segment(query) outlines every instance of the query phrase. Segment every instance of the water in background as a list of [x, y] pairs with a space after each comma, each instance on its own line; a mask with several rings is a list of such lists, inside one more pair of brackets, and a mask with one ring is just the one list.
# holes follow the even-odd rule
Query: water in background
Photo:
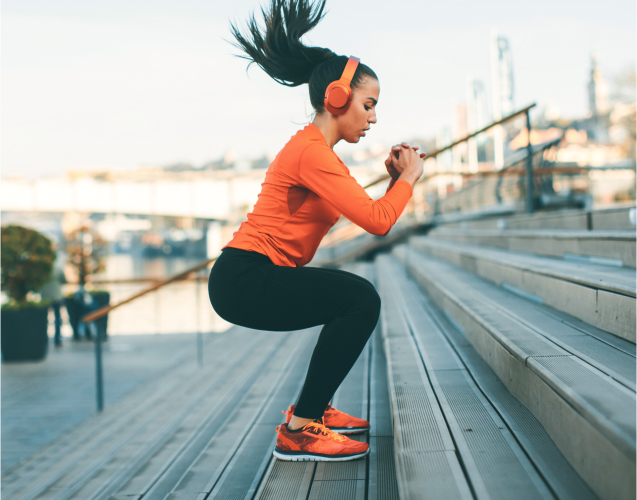
[[[137, 299], [109, 313], [108, 326], [109, 335], [173, 333], [216, 332], [226, 331], [231, 325], [216, 314], [210, 303], [207, 286], [208, 270], [200, 270], [201, 281], [192, 280], [175, 282]], [[94, 280], [113, 280], [149, 277], [165, 279], [200, 263], [203, 259], [185, 257], [147, 258], [126, 254], [112, 254], [107, 257], [106, 272], [94, 276]], [[111, 305], [129, 297], [152, 285], [152, 281], [142, 283], [103, 283], [92, 286], [111, 293]], [[69, 337], [73, 334], [64, 309], [62, 335]], [[77, 289], [77, 285], [68, 284], [63, 287], [64, 294], [71, 293]], [[53, 311], [49, 316], [49, 335], [54, 336]]]

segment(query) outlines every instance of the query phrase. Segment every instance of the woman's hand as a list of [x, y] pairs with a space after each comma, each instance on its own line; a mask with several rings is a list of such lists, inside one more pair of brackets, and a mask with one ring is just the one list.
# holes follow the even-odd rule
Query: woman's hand
[[421, 176], [423, 172], [422, 160], [426, 155], [426, 153], [417, 154], [418, 147], [412, 147], [408, 144], [403, 142], [399, 145], [393, 146], [388, 157], [385, 161], [386, 169], [394, 181], [401, 177], [413, 185]]
[[400, 174], [393, 165], [391, 160], [391, 156], [387, 156], [389, 157], [385, 160], [385, 165], [388, 173], [390, 176], [394, 181], [398, 179], [400, 175]]

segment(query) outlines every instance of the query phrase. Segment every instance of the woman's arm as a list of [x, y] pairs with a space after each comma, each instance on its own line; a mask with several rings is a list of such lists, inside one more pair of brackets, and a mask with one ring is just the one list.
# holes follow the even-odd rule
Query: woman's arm
[[379, 235], [386, 235], [403, 211], [413, 191], [411, 186], [407, 181], [398, 179], [394, 183], [391, 190], [378, 200], [374, 201], [357, 181], [347, 170], [334, 153], [327, 145], [317, 143], [309, 146], [304, 150], [300, 158], [299, 179], [302, 185], [330, 203], [348, 219], [372, 234]]

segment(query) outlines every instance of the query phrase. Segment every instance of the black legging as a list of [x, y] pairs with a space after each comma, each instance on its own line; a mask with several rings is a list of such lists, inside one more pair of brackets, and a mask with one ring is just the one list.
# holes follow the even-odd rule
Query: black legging
[[210, 274], [208, 287], [211, 303], [217, 314], [230, 323], [253, 329], [273, 331], [293, 331], [324, 324], [311, 358], [303, 388], [294, 413], [296, 417], [317, 419], [321, 418], [331, 398], [358, 358], [378, 321], [380, 310], [380, 298], [373, 285], [368, 280], [347, 271], [320, 268], [276, 266], [265, 254], [227, 247], [216, 261]]

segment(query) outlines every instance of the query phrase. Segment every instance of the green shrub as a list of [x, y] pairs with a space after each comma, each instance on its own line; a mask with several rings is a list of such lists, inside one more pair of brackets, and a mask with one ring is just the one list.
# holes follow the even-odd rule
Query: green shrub
[[8, 225], [1, 228], [1, 283], [2, 289], [10, 298], [9, 308], [20, 308], [32, 306], [27, 300], [27, 294], [41, 289], [44, 284], [48, 282], [51, 277], [56, 256], [51, 240], [37, 231], [17, 225]]

